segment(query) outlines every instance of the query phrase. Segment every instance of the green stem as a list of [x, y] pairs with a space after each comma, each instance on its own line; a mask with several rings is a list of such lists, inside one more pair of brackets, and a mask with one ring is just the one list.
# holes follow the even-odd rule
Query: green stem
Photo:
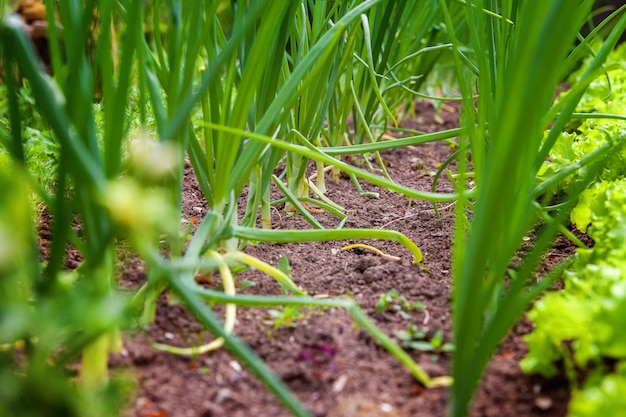
[[227, 348], [253, 372], [296, 417], [312, 417], [287, 387], [251, 348], [238, 338], [227, 333], [220, 321], [197, 294], [176, 274], [172, 274], [167, 277], [172, 291], [183, 301], [192, 314], [217, 337], [222, 337]]
[[105, 386], [108, 381], [108, 354], [110, 350], [111, 338], [110, 334], [106, 333], [101, 335], [83, 349], [82, 355], [80, 375], [82, 384], [86, 387], [91, 388], [100, 388]]
[[419, 248], [406, 236], [396, 231], [371, 229], [351, 229], [329, 230], [292, 230], [288, 231], [278, 230], [261, 230], [237, 226], [233, 226], [228, 233], [233, 237], [241, 239], [278, 243], [293, 243], [323, 241], [340, 240], [353, 240], [370, 239], [391, 240], [399, 243], [409, 250], [413, 255], [413, 263], [416, 264], [422, 262], [422, 254]]
[[306, 296], [302, 297], [291, 297], [283, 296], [279, 297], [246, 295], [230, 296], [223, 293], [202, 288], [195, 289], [197, 294], [211, 302], [224, 303], [236, 303], [241, 307], [302, 306], [309, 306], [339, 308], [346, 308], [355, 322], [366, 330], [379, 343], [400, 362], [405, 365], [417, 380], [426, 387], [445, 386], [450, 385], [451, 379], [447, 377], [430, 378], [426, 372], [402, 349], [390, 338], [377, 327], [363, 312], [353, 300], [345, 299], [319, 299]]
[[[263, 135], [244, 131], [244, 130], [211, 123], [204, 123], [201, 125], [210, 127], [216, 130], [231, 134], [249, 138], [290, 152], [294, 152], [313, 160], [320, 161], [338, 168], [349, 174], [352, 174], [371, 183], [385, 188], [411, 198], [437, 202], [456, 201], [459, 197], [456, 193], [434, 193], [421, 191], [395, 183], [364, 170], [357, 168], [335, 158], [320, 149], [314, 147], [310, 148], [305, 146], [297, 145]], [[470, 192], [465, 196], [468, 198], [474, 197], [474, 193]], [[377, 142], [377, 143], [386, 144], [393, 141]]]
[[265, 262], [243, 252], [235, 251], [223, 255], [223, 260], [228, 263], [230, 260], [237, 262], [253, 267], [258, 270], [267, 274], [275, 279], [286, 289], [298, 295], [305, 295], [305, 293], [292, 281], [290, 277], [278, 269]]

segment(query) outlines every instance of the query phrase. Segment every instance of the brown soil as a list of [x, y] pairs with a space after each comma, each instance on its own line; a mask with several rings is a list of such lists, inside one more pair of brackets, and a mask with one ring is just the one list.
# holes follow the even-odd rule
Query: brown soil
[[[431, 336], [441, 329], [446, 342], [451, 341], [450, 288], [452, 211], [448, 204], [440, 204], [441, 219], [436, 217], [431, 204], [412, 200], [364, 183], [364, 190], [380, 192], [379, 199], [363, 197], [358, 194], [348, 178], [342, 177], [338, 185], [327, 179], [328, 197], [351, 212], [344, 227], [379, 228], [401, 231], [421, 247], [424, 257], [423, 269], [412, 265], [410, 254], [398, 244], [378, 241], [369, 243], [389, 254], [402, 257], [397, 263], [371, 254], [338, 250], [343, 246], [354, 242], [283, 244], [261, 244], [245, 251], [275, 266], [284, 254], [290, 261], [295, 282], [309, 294], [330, 297], [350, 295], [390, 337], [413, 324]], [[339, 310], [310, 311], [290, 327], [275, 328], [269, 311], [256, 309], [238, 309], [236, 333], [255, 350], [296, 394], [314, 416], [342, 417], [363, 416], [446, 416], [448, 389], [423, 389], [409, 372], [363, 331], [356, 329], [347, 312]], [[277, 400], [224, 349], [192, 359], [156, 351], [149, 344], [150, 340], [180, 346], [189, 346], [210, 338], [181, 306], [170, 304], [165, 294], [159, 302], [156, 320], [147, 330], [126, 337], [124, 354], [112, 358], [112, 368], [132, 371], [137, 377], [139, 389], [125, 416], [285, 416], [289, 415]], [[515, 328], [491, 363], [472, 408], [471, 416], [565, 416], [569, 392], [565, 380], [545, 380], [523, 374], [518, 364], [526, 349], [521, 337], [530, 330], [530, 324], [523, 322]], [[429, 191], [436, 166], [448, 157], [450, 150], [446, 144], [438, 143], [389, 151], [382, 154], [393, 179], [402, 184]], [[453, 128], [459, 115], [448, 110], [436, 117], [430, 105], [417, 103], [418, 117], [407, 124], [424, 132]], [[376, 314], [375, 304], [381, 295], [394, 289], [410, 301], [423, 303], [427, 311], [415, 311], [407, 318], [395, 311]], [[185, 176], [184, 217], [200, 219], [207, 208], [190, 167]], [[432, 376], [449, 374], [450, 355], [410, 351], [411, 355]], [[238, 291], [247, 294], [279, 294], [279, 287], [273, 280], [258, 272], [251, 271], [240, 274], [237, 281], [249, 280], [256, 284]], [[144, 280], [144, 268], [139, 261], [127, 263], [122, 280], [122, 287], [135, 287]], [[281, 227], [286, 229], [311, 227], [299, 216], [287, 216], [283, 211]], [[547, 263], [571, 254], [572, 248], [562, 239], [547, 259]], [[336, 227], [338, 220], [327, 214], [315, 214], [324, 227]], [[450, 185], [443, 181], [438, 191], [450, 191]]]

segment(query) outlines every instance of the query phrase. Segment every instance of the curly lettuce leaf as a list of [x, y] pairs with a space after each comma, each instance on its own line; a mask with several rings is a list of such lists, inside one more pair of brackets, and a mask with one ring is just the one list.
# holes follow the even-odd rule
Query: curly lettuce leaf
[[622, 372], [617, 374], [607, 375], [600, 378], [593, 378], [586, 384], [582, 390], [574, 391], [570, 403], [568, 417], [595, 417], [599, 416], [608, 417], [618, 417], [623, 416], [626, 409], [626, 397], [624, 394], [626, 391], [626, 375]]

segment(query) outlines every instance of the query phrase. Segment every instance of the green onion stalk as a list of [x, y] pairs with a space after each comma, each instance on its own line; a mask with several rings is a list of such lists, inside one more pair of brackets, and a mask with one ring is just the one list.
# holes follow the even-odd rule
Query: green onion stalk
[[[464, 178], [471, 160], [474, 171], [475, 190], [470, 200], [465, 198], [466, 181], [456, 181], [460, 198], [457, 203], [454, 248], [453, 324], [456, 349], [453, 358], [450, 416], [460, 417], [467, 415], [473, 395], [490, 359], [507, 333], [539, 293], [548, 288], [558, 274], [551, 274], [537, 282], [533, 277], [542, 255], [549, 247], [578, 196], [593, 179], [611, 147], [581, 162], [589, 167], [586, 177], [570, 192], [558, 210], [551, 210], [534, 200], [554, 181], [537, 186], [537, 173], [556, 137], [570, 119], [581, 94], [592, 78], [584, 78], [580, 89], [557, 108], [553, 108], [553, 99], [558, 85], [566, 75], [578, 30], [588, 18], [593, 1], [572, 1], [565, 0], [544, 3], [480, 1], [465, 2], [465, 11], [470, 33], [467, 39], [457, 33], [445, 1], [439, 1], [445, 14], [463, 99], [463, 128], [457, 162], [459, 178]], [[535, 229], [540, 220], [544, 223], [532, 248], [515, 271], [510, 271], [510, 265], [525, 237]], [[594, 59], [592, 67], [599, 68], [626, 25], [626, 16], [622, 18]], [[574, 172], [567, 169], [557, 174], [561, 178]], [[477, 104], [474, 97], [474, 85], [478, 94]], [[544, 141], [544, 132], [547, 128], [550, 132]], [[468, 209], [473, 211], [468, 219]]]

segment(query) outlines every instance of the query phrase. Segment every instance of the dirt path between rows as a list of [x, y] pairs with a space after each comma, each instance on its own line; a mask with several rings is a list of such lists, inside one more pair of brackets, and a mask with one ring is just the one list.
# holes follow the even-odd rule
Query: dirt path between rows
[[[290, 261], [295, 282], [309, 294], [321, 296], [351, 295], [372, 319], [390, 336], [413, 325], [431, 337], [438, 331], [443, 331], [444, 342], [451, 342], [451, 317], [450, 312], [452, 207], [439, 204], [441, 217], [437, 218], [431, 204], [407, 199], [363, 182], [364, 190], [380, 192], [379, 199], [360, 197], [347, 177], [342, 176], [338, 185], [327, 179], [329, 198], [350, 212], [345, 227], [381, 228], [403, 232], [420, 247], [424, 255], [423, 269], [412, 265], [410, 254], [400, 245], [390, 242], [369, 242], [386, 253], [400, 257], [400, 261], [390, 261], [366, 252], [338, 250], [351, 242], [284, 244], [263, 244], [247, 248], [246, 252], [274, 265], [285, 255]], [[334, 309], [323, 311], [310, 310], [292, 326], [275, 330], [271, 313], [266, 310], [238, 309], [236, 334], [249, 344], [287, 384], [315, 416], [342, 417], [404, 416], [439, 417], [446, 415], [447, 388], [424, 390], [405, 369], [362, 330], [356, 329], [347, 312]], [[190, 416], [288, 416], [287, 412], [259, 382], [224, 350], [191, 359], [156, 351], [149, 344], [150, 340], [180, 346], [189, 346], [211, 338], [180, 306], [170, 305], [165, 294], [160, 300], [155, 323], [149, 329], [125, 337], [125, 354], [112, 358], [112, 369], [132, 372], [138, 380], [138, 391], [125, 415], [143, 417]], [[526, 351], [521, 336], [531, 330], [528, 324], [520, 323], [496, 355], [479, 390], [471, 415], [489, 417], [564, 416], [569, 395], [566, 382], [561, 379], [549, 381], [523, 374], [517, 363]], [[438, 143], [389, 151], [382, 154], [392, 178], [401, 184], [429, 191], [436, 166], [451, 153], [447, 144]], [[406, 124], [425, 132], [455, 127], [458, 114], [448, 111], [436, 116], [428, 103], [416, 103], [417, 118]], [[200, 219], [207, 208], [192, 171], [188, 166], [184, 184], [184, 217]], [[393, 310], [378, 314], [374, 307], [381, 295], [394, 290], [411, 302], [420, 301], [426, 308], [410, 312], [410, 317]], [[256, 284], [239, 290], [241, 294], [279, 295], [279, 287], [273, 280], [253, 270], [240, 275], [237, 282], [251, 281]], [[411, 350], [411, 355], [432, 376], [449, 374], [450, 355]], [[121, 286], [136, 288], [144, 279], [145, 271], [141, 262], [131, 261], [126, 264]], [[561, 238], [545, 261], [551, 264], [572, 253], [572, 247]], [[299, 216], [287, 217], [283, 212], [281, 227], [286, 229], [311, 227]], [[325, 213], [314, 215], [326, 227], [336, 227], [338, 219]], [[444, 180], [437, 191], [451, 191], [450, 185]]]

